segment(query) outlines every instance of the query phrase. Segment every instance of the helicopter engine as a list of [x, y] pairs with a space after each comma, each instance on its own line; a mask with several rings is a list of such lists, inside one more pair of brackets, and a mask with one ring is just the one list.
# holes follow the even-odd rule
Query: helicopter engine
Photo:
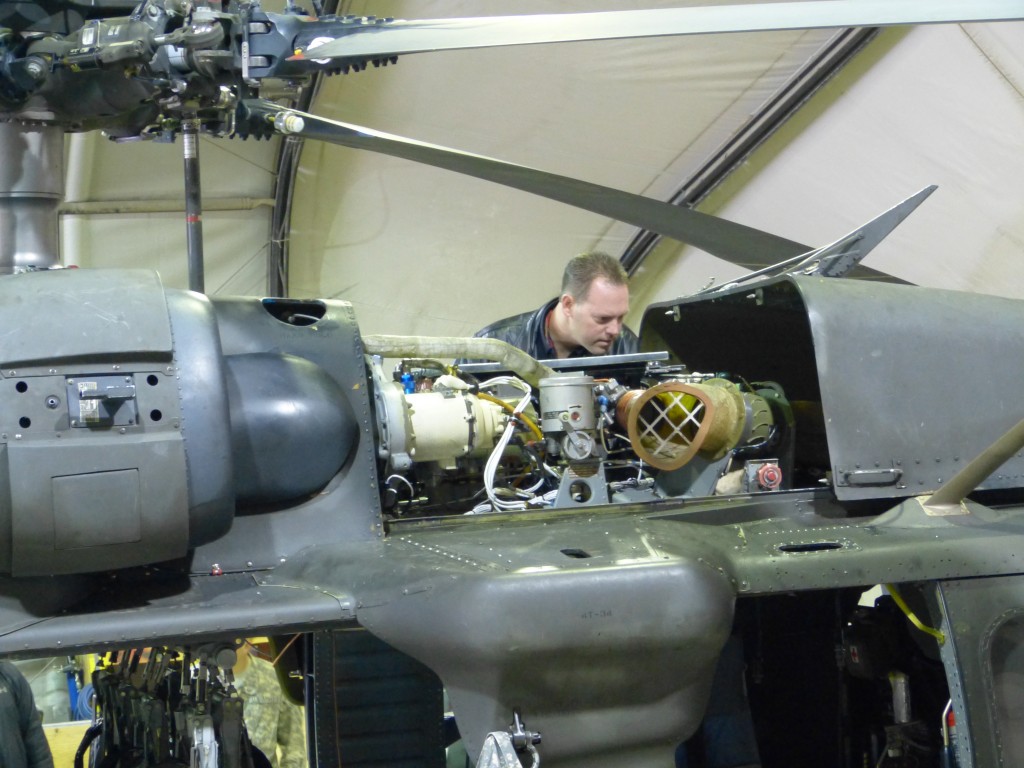
[[506, 511], [582, 506], [716, 493], [768, 491], [783, 488], [786, 475], [778, 455], [790, 415], [779, 388], [761, 384], [758, 389], [716, 375], [689, 373], [680, 368], [649, 363], [635, 383], [604, 374], [616, 372], [613, 357], [610, 368], [596, 376], [581, 370], [543, 377], [535, 389], [518, 376], [502, 374], [482, 380], [429, 360], [402, 360], [389, 381], [378, 358], [371, 364], [379, 436], [378, 453], [386, 465], [383, 506], [397, 516]]

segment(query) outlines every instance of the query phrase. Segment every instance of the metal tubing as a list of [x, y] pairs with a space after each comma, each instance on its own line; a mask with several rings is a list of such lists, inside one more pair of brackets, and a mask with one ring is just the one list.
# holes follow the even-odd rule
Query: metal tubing
[[[140, 200], [119, 200], [68, 202], [61, 204], [57, 213], [62, 216], [101, 216], [138, 215], [182, 212], [182, 206], [179, 200]], [[225, 212], [254, 210], [261, 207], [273, 207], [275, 202], [273, 198], [229, 197], [204, 200], [203, 206], [206, 211]]]
[[199, 136], [199, 121], [194, 113], [185, 118], [182, 123], [184, 158], [185, 202], [189, 284], [190, 290], [205, 293], [204, 261], [203, 253], [201, 191], [198, 142]]

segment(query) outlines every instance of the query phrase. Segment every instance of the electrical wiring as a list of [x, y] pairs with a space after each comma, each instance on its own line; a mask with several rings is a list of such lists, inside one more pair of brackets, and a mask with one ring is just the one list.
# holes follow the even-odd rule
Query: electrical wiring
[[506, 402], [485, 392], [480, 392], [476, 395], [481, 399], [494, 403], [500, 406], [509, 413], [513, 418], [521, 420], [530, 430], [539, 442], [544, 439], [541, 431], [533, 420], [520, 410], [514, 408]]
[[[526, 508], [525, 500], [534, 497], [532, 492], [512, 490], [519, 498], [514, 501], [506, 501], [499, 498], [495, 490], [494, 483], [498, 465], [515, 431], [518, 419], [510, 419], [505, 429], [487, 460], [484, 470], [484, 486], [492, 506], [497, 510], [521, 510]], [[490, 389], [505, 384], [512, 386], [525, 393], [515, 407], [515, 412], [520, 412], [529, 404], [533, 389], [523, 380], [513, 377], [505, 377], [497, 377], [481, 384], [481, 389]]]
[[523, 447], [523, 451], [531, 460], [536, 466], [541, 477], [538, 486], [543, 484], [545, 477], [549, 477], [560, 481], [561, 475], [557, 468], [553, 467], [545, 462], [538, 453], [535, 445], [528, 444]]
[[385, 481], [385, 486], [390, 487], [391, 480], [397, 480], [404, 484], [408, 488], [410, 500], [415, 498], [415, 490], [411, 482], [402, 475], [396, 473], [388, 476], [388, 477]]
[[[496, 471], [501, 459], [515, 429], [515, 423], [511, 420], [486, 462], [484, 472], [484, 485], [493, 506], [497, 509], [503, 510], [510, 509], [525, 509], [524, 501], [502, 501], [495, 492], [494, 483]], [[528, 498], [530, 494], [514, 491], [523, 498]]]
[[892, 597], [894, 601], [910, 622], [919, 630], [935, 638], [940, 645], [945, 644], [945, 635], [940, 631], [928, 626], [924, 625], [904, 600], [894, 584], [884, 584], [886, 589]]
[[[558, 490], [554, 489], [543, 494], [524, 500], [521, 510], [539, 508], [551, 506], [557, 498]], [[463, 514], [470, 515], [488, 514], [497, 511], [516, 511], [514, 510], [495, 510], [490, 501], [485, 501], [476, 505], [470, 510]]]

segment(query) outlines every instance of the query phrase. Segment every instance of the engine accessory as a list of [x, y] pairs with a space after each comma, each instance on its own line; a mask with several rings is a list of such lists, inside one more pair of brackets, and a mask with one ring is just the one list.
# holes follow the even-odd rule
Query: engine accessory
[[378, 430], [380, 437], [378, 453], [396, 470], [408, 469], [414, 462], [436, 461], [448, 466], [457, 458], [470, 455], [485, 456], [491, 451], [504, 426], [503, 409], [496, 403], [476, 397], [468, 392], [468, 385], [453, 376], [440, 377], [432, 391], [407, 393], [404, 383], [388, 381], [378, 360], [373, 361], [372, 370]]
[[702, 384], [690, 384], [678, 381], [664, 382], [646, 390], [629, 390], [618, 400], [617, 419], [627, 430], [632, 447], [640, 458], [655, 467], [664, 470], [674, 470], [683, 466], [699, 452], [713, 460], [719, 459], [738, 444], [767, 439], [773, 419], [769, 406], [762, 397], [749, 393], [741, 393], [736, 384], [722, 379], [710, 379]]
[[560, 436], [560, 448], [569, 461], [580, 461], [588, 459], [594, 454], [596, 446], [595, 432], [597, 424], [594, 391], [594, 378], [588, 375], [575, 374], [541, 379], [540, 386], [541, 427], [544, 435], [557, 441]]

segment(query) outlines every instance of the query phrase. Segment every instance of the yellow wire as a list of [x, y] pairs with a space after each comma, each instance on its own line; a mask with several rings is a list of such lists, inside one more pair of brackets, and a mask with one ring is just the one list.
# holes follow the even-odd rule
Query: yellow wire
[[898, 606], [914, 626], [921, 631], [935, 638], [941, 646], [945, 641], [944, 633], [936, 629], [924, 625], [903, 599], [894, 584], [885, 584], [886, 589]]
[[485, 392], [480, 392], [476, 395], [481, 399], [497, 404], [507, 411], [513, 416], [522, 420], [539, 441], [543, 441], [544, 438], [542, 433], [535, 423], [523, 412], [516, 412], [514, 408], [504, 401]]

